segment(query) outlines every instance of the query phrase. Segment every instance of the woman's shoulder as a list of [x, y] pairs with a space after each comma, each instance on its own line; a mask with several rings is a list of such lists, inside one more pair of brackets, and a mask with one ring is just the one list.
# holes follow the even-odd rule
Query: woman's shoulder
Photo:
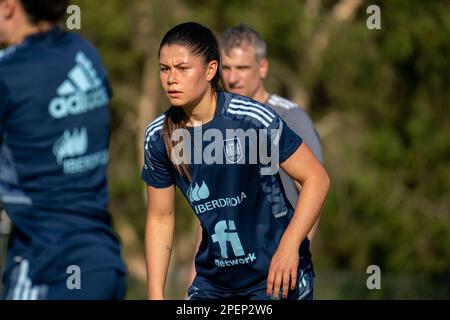
[[242, 123], [254, 128], [262, 129], [271, 127], [272, 123], [276, 121], [278, 114], [269, 106], [254, 100], [248, 97], [230, 93], [226, 93], [226, 102], [223, 109], [223, 115], [230, 119], [242, 122]]
[[145, 150], [147, 150], [150, 144], [151, 145], [160, 146], [164, 147], [164, 145], [162, 137], [162, 131], [164, 124], [165, 118], [168, 112], [164, 112], [157, 117], [147, 125], [145, 132], [144, 138]]

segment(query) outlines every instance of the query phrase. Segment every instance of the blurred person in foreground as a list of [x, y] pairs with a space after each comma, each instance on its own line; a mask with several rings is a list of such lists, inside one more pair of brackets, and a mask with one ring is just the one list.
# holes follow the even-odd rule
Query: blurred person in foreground
[[69, 0], [0, 0], [0, 43], [7, 47], [0, 55], [0, 134], [2, 138], [0, 158], [0, 199], [13, 225], [8, 251], [6, 271], [3, 280], [5, 289], [2, 295], [4, 299], [24, 300], [85, 299], [124, 299], [126, 285], [125, 266], [121, 258], [121, 247], [113, 231], [111, 217], [107, 210], [108, 202], [107, 173], [109, 138], [109, 104], [111, 93], [106, 74], [96, 50], [84, 39], [73, 33], [63, 31], [57, 24], [65, 15]]

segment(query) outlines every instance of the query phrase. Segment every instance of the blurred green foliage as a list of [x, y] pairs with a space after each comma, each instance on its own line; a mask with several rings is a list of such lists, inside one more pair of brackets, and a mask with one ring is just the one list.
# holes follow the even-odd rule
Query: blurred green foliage
[[[268, 84], [269, 89], [292, 99], [298, 97], [296, 90], [303, 88], [308, 97], [303, 102], [319, 128], [326, 159], [326, 165], [332, 179], [332, 188], [322, 216], [318, 234], [313, 244], [319, 298], [450, 298], [450, 99], [449, 95], [450, 47], [450, 1], [410, 1], [406, 0], [360, 1], [349, 18], [343, 19], [333, 15], [340, 5], [351, 9], [351, 1], [333, 1], [183, 0], [117, 0], [99, 1], [73, 0], [82, 11], [82, 28], [79, 32], [90, 40], [99, 50], [107, 67], [115, 94], [112, 104], [112, 129], [110, 174], [111, 210], [115, 218], [115, 225], [124, 243], [124, 252], [130, 271], [129, 298], [145, 298], [145, 279], [134, 272], [143, 269], [144, 253], [145, 197], [144, 184], [139, 180], [141, 160], [139, 154], [142, 133], [137, 125], [139, 114], [139, 98], [145, 89], [142, 82], [146, 63], [157, 64], [157, 52], [160, 39], [171, 26], [184, 21], [195, 21], [208, 25], [219, 34], [232, 25], [245, 22], [259, 31], [267, 41], [271, 68]], [[168, 298], [182, 298], [195, 239], [194, 215], [182, 196], [178, 194], [176, 241], [167, 294]], [[369, 293], [365, 285], [367, 265], [377, 264], [385, 275], [383, 290]], [[366, 26], [366, 7], [376, 3], [381, 9], [381, 30], [369, 30]], [[168, 106], [160, 91], [154, 91], [159, 113]], [[159, 82], [157, 72], [151, 75]]]

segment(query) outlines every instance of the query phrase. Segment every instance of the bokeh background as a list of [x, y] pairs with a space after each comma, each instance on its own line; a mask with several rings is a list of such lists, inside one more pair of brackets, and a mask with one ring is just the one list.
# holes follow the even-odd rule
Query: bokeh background
[[[146, 125], [169, 106], [159, 84], [157, 49], [164, 33], [176, 24], [188, 21], [202, 22], [220, 34], [231, 26], [244, 22], [258, 30], [268, 42], [270, 69], [267, 85], [270, 91], [295, 101], [310, 114], [320, 135], [332, 186], [312, 248], [316, 272], [315, 299], [450, 299], [450, 293], [450, 44], [450, 1], [429, 1], [390, 0], [380, 1], [344, 0], [279, 0], [275, 1], [253, 0], [109, 0], [103, 1], [73, 0], [81, 9], [81, 30], [77, 30], [98, 48], [108, 71], [114, 92], [112, 104], [112, 130], [109, 174], [111, 203], [110, 210], [114, 217], [114, 225], [121, 239], [129, 277], [128, 299], [146, 299], [146, 278], [144, 254], [144, 230], [146, 215], [145, 187], [140, 178], [144, 132]], [[184, 198], [177, 194], [176, 235], [166, 293], [168, 299], [183, 299], [195, 242], [194, 215]], [[366, 25], [368, 17], [367, 6], [377, 4], [381, 10], [381, 30], [369, 30]], [[381, 270], [381, 290], [367, 290], [368, 265], [378, 265]]]

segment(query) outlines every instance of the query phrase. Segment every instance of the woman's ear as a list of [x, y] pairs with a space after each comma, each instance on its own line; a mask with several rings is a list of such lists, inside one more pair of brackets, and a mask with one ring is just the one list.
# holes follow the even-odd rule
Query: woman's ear
[[219, 65], [217, 61], [215, 60], [213, 60], [208, 63], [206, 71], [206, 75], [207, 81], [211, 81], [215, 76], [218, 71], [218, 67]]

